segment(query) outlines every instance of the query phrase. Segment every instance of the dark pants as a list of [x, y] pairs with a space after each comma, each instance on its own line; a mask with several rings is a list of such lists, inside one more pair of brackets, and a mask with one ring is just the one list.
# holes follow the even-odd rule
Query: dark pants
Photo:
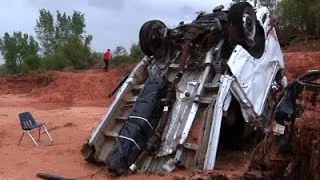
[[105, 64], [105, 68], [103, 68], [107, 71], [108, 71], [109, 61], [108, 60], [104, 60]]

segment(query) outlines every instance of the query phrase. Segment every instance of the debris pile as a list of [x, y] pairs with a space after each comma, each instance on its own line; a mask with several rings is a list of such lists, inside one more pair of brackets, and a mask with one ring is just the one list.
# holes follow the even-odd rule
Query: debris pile
[[315, 106], [313, 106], [309, 103], [308, 103], [310, 99], [305, 98], [307, 97], [311, 97], [304, 94], [302, 100], [304, 100], [302, 104], [304, 108], [305, 112], [301, 118], [297, 119], [296, 124], [294, 142], [295, 157], [296, 161], [300, 162], [300, 171], [306, 171], [311, 173], [314, 179], [320, 179], [320, 109], [319, 111], [320, 103], [320, 97], [317, 97]]
[[[41, 102], [58, 103], [67, 102], [73, 104], [78, 101], [85, 101], [97, 103], [97, 102], [106, 107], [107, 101], [111, 102], [111, 100], [107, 100], [107, 96], [113, 89], [124, 75], [132, 67], [126, 66], [111, 70], [107, 73], [101, 70], [92, 70], [81, 72], [59, 72], [53, 71], [43, 74], [32, 73], [26, 76], [16, 76], [0, 77], [0, 94], [28, 94]], [[320, 172], [320, 139], [320, 118], [319, 104], [317, 107], [313, 107], [306, 101], [303, 105], [305, 110], [303, 116], [296, 121], [295, 140], [294, 146], [296, 151], [293, 157], [297, 158], [300, 165], [305, 163], [305, 168], [312, 172]], [[285, 60], [288, 76], [290, 81], [302, 74], [310, 69], [320, 69], [320, 52], [300, 52], [298, 53], [285, 53]], [[283, 157], [279, 160], [284, 160], [286, 163], [292, 160], [287, 157]], [[198, 177], [210, 175], [199, 173]], [[315, 179], [320, 178], [320, 174], [315, 174]], [[227, 178], [232, 177], [227, 171]], [[228, 164], [231, 162], [226, 162], [224, 163]], [[215, 171], [210, 174], [215, 174]]]

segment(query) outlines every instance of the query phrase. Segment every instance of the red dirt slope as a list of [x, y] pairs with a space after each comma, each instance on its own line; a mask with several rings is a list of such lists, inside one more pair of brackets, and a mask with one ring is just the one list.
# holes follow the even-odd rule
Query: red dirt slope
[[293, 53], [285, 53], [285, 62], [287, 73], [288, 78], [291, 80], [295, 79], [296, 78], [301, 75], [307, 71], [311, 69], [320, 69], [320, 52], [295, 52]]
[[26, 76], [22, 75], [17, 75], [4, 77], [0, 77], [0, 94], [17, 94], [28, 93], [32, 91], [33, 89], [37, 89], [42, 88], [46, 86], [52, 81], [52, 77], [47, 73], [43, 74], [31, 73]]
[[91, 70], [80, 72], [64, 72], [52, 71], [42, 74], [33, 73], [26, 76], [11, 76], [4, 78], [5, 77], [0, 78], [0, 94], [27, 94], [27, 96], [35, 98], [42, 103], [50, 103], [72, 105], [86, 104], [86, 105], [94, 103], [96, 105], [101, 105], [106, 106], [106, 101], [111, 101], [107, 97], [109, 93], [111, 93], [118, 83], [133, 65], [123, 66], [116, 69], [112, 69], [107, 72], [100, 70]]
[[107, 100], [107, 96], [112, 90], [112, 88], [116, 86], [119, 80], [123, 73], [119, 69], [114, 69], [107, 73], [100, 70], [88, 71], [80, 73], [64, 72], [51, 72], [50, 74], [53, 78], [52, 82], [47, 86], [36, 90], [31, 94], [39, 97], [40, 102], [49, 103], [62, 103], [73, 104], [79, 102], [79, 100], [84, 101], [94, 101], [97, 103]]

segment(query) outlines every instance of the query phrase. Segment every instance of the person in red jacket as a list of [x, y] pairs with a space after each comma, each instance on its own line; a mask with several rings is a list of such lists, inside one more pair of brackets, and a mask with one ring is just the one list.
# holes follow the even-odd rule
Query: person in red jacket
[[104, 56], [105, 68], [104, 68], [107, 72], [108, 70], [109, 62], [112, 58], [112, 55], [110, 49], [108, 49], [104, 54]]

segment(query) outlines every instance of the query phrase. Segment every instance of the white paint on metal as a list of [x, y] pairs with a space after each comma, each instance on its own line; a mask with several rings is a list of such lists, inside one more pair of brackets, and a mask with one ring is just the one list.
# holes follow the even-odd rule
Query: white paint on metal
[[[278, 41], [275, 29], [272, 29], [269, 34], [266, 38], [265, 49], [264, 53], [260, 59], [256, 59], [249, 54], [242, 46], [238, 45], [235, 49], [230, 58], [228, 64], [232, 73], [237, 79], [237, 80], [253, 106], [254, 106], [254, 110], [258, 115], [262, 114], [265, 101], [265, 97], [269, 90], [270, 80], [273, 79], [276, 68], [283, 69], [284, 65], [283, 55]], [[266, 36], [268, 31], [272, 28], [269, 24], [270, 24], [269, 12], [267, 8], [259, 8], [256, 13], [259, 21], [263, 26]], [[262, 17], [266, 14], [267, 16], [266, 21], [262, 24]], [[279, 64], [279, 67], [276, 67], [275, 64]]]
[[213, 113], [213, 119], [211, 127], [208, 146], [204, 165], [204, 170], [210, 170], [214, 169], [215, 164], [218, 145], [220, 133], [222, 117], [223, 115], [223, 111], [224, 103], [228, 95], [230, 88], [231, 85], [234, 79], [233, 77], [225, 75], [223, 78], [222, 82], [219, 89], [217, 98]]

